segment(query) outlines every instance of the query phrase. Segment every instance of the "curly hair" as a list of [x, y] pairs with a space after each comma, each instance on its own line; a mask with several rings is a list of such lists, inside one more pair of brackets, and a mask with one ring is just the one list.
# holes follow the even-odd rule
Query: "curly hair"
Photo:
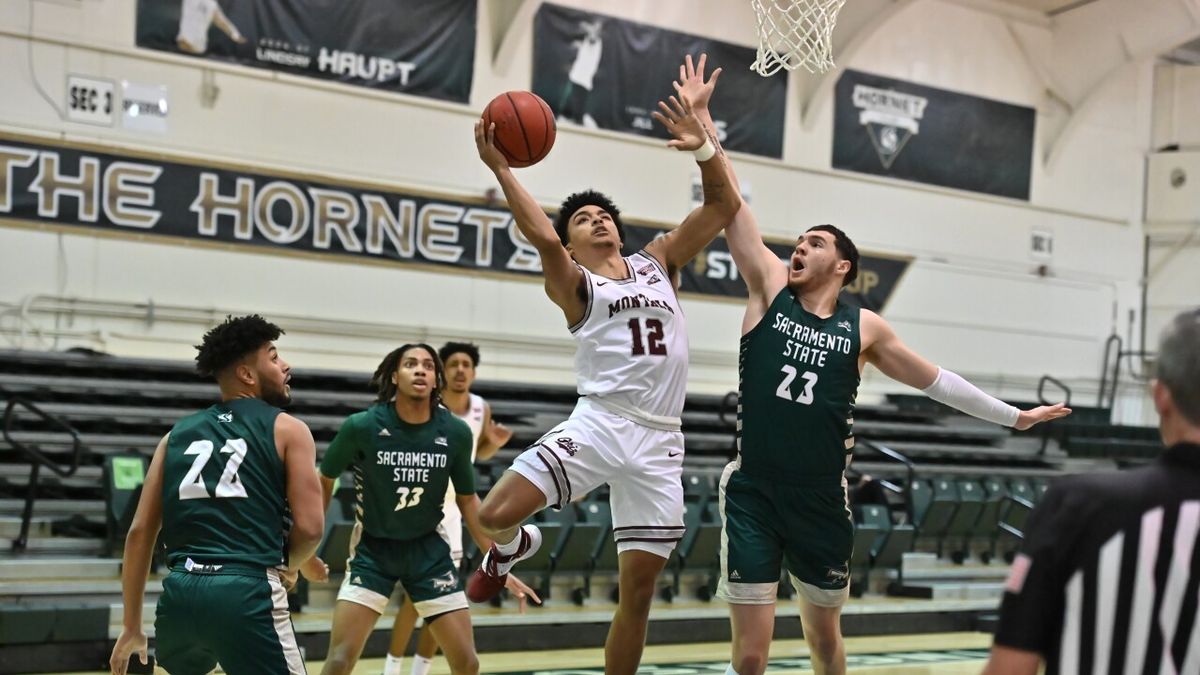
[[616, 228], [618, 236], [622, 243], [625, 241], [625, 234], [620, 215], [620, 211], [608, 196], [595, 190], [587, 190], [569, 195], [562, 203], [559, 211], [554, 222], [554, 228], [564, 246], [568, 243], [569, 220], [581, 208], [585, 206], [598, 206], [610, 215]]
[[444, 344], [438, 351], [438, 356], [444, 364], [453, 354], [464, 353], [471, 359], [473, 367], [478, 367], [480, 360], [480, 352], [478, 346], [472, 343], [464, 342], [455, 342], [451, 341]]
[[195, 357], [197, 373], [205, 377], [214, 377], [231, 365], [266, 344], [274, 341], [286, 332], [256, 313], [248, 316], [234, 317], [228, 315], [223, 322], [210, 330], [203, 336], [201, 344], [194, 347], [199, 351]]
[[430, 345], [423, 343], [409, 343], [397, 348], [384, 357], [374, 373], [370, 381], [370, 386], [376, 389], [378, 403], [387, 403], [396, 397], [398, 389], [391, 376], [395, 373], [404, 354], [411, 349], [418, 348], [424, 349], [432, 356], [435, 366], [435, 383], [430, 398], [430, 407], [431, 413], [435, 412], [441, 401], [441, 392], [445, 387], [446, 381], [443, 363], [436, 350]]

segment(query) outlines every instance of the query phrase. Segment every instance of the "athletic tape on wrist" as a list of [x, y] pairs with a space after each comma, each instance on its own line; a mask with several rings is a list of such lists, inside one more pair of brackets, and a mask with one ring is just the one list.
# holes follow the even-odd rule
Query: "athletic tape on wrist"
[[716, 155], [716, 148], [708, 138], [706, 138], [704, 144], [697, 149], [693, 151], [695, 157], [697, 162], [704, 162], [709, 160]]

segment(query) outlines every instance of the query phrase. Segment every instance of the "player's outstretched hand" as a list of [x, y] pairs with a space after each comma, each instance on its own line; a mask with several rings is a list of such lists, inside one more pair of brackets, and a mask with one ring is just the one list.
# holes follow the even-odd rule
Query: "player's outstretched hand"
[[147, 638], [141, 629], [134, 631], [124, 629], [117, 640], [110, 658], [111, 675], [126, 675], [130, 656], [134, 653], [138, 653], [141, 664], [148, 665], [147, 644]]
[[1042, 406], [1028, 410], [1020, 411], [1017, 423], [1012, 427], [1017, 430], [1022, 431], [1027, 430], [1037, 424], [1064, 417], [1071, 414], [1072, 410], [1063, 403], [1047, 406]]
[[513, 596], [517, 598], [519, 605], [519, 613], [524, 614], [526, 609], [526, 604], [527, 600], [531, 600], [536, 604], [540, 605], [542, 601], [535, 591], [514, 575], [510, 573], [507, 578], [505, 586]]
[[706, 82], [704, 73], [706, 62], [706, 54], [702, 53], [694, 66], [691, 54], [685, 56], [685, 63], [680, 66], [679, 77], [678, 81], [672, 83], [679, 97], [686, 97], [695, 110], [706, 110], [709, 102], [722, 69], [717, 67]]
[[707, 139], [703, 126], [694, 113], [689, 99], [685, 96], [678, 98], [671, 96], [669, 106], [661, 100], [658, 104], [660, 110], [652, 113], [653, 117], [666, 127], [674, 138], [667, 143], [668, 146], [682, 151], [693, 151], [699, 149]]
[[513, 437], [513, 431], [506, 426], [491, 419], [489, 426], [484, 431], [487, 441], [491, 444], [498, 448], [502, 448]]
[[329, 566], [319, 557], [314, 555], [300, 567], [300, 571], [307, 580], [311, 582], [327, 582], [329, 579]]
[[486, 127], [481, 119], [476, 121], [474, 131], [477, 149], [480, 159], [494, 172], [498, 172], [508, 167], [508, 161], [495, 145], [494, 138], [495, 126], [494, 122]]

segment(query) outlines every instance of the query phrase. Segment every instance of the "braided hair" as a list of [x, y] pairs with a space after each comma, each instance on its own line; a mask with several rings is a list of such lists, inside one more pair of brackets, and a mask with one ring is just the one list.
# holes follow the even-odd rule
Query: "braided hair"
[[392, 375], [398, 370], [399, 364], [404, 354], [408, 351], [415, 348], [423, 349], [430, 354], [435, 365], [435, 385], [430, 397], [430, 413], [433, 414], [441, 403], [441, 394], [446, 385], [446, 381], [443, 363], [436, 350], [431, 346], [425, 343], [408, 343], [390, 352], [382, 361], [377, 368], [370, 381], [370, 385], [377, 390], [377, 403], [386, 403], [391, 401], [397, 396], [398, 388], [392, 379]]

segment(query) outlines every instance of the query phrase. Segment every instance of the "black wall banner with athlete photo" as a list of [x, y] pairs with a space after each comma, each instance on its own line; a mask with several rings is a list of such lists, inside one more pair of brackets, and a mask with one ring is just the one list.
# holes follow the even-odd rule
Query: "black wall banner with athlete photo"
[[[52, 225], [140, 238], [212, 243], [271, 254], [299, 253], [338, 256], [344, 260], [370, 260], [406, 265], [412, 264], [524, 276], [541, 275], [538, 253], [520, 234], [511, 214], [505, 207], [469, 200], [405, 193], [393, 189], [180, 162], [154, 156], [127, 155], [0, 135], [0, 224]], [[681, 271], [681, 291], [713, 297], [746, 297], [746, 290], [723, 238], [718, 238]], [[852, 303], [881, 310], [909, 264], [908, 258], [863, 254], [858, 281], [843, 294]], [[646, 224], [626, 223], [624, 253], [633, 253], [669, 230]], [[770, 243], [782, 259], [791, 255], [791, 243]]]
[[467, 103], [472, 83], [476, 36], [477, 0], [202, 0], [137, 0], [136, 44], [140, 47], [229, 62], [389, 91]]
[[667, 139], [670, 134], [650, 116], [659, 102], [674, 94], [671, 82], [676, 80], [685, 55], [707, 53], [708, 72], [723, 67], [710, 108], [721, 142], [729, 150], [781, 159], [786, 101], [786, 77], [764, 78], [748, 70], [756, 55], [755, 49], [598, 14], [546, 3], [539, 8], [534, 21], [534, 42], [532, 90], [549, 104], [561, 124], [571, 124]]
[[1029, 200], [1036, 113], [1035, 109], [846, 69], [836, 85], [836, 94], [832, 167], [1019, 199]]

